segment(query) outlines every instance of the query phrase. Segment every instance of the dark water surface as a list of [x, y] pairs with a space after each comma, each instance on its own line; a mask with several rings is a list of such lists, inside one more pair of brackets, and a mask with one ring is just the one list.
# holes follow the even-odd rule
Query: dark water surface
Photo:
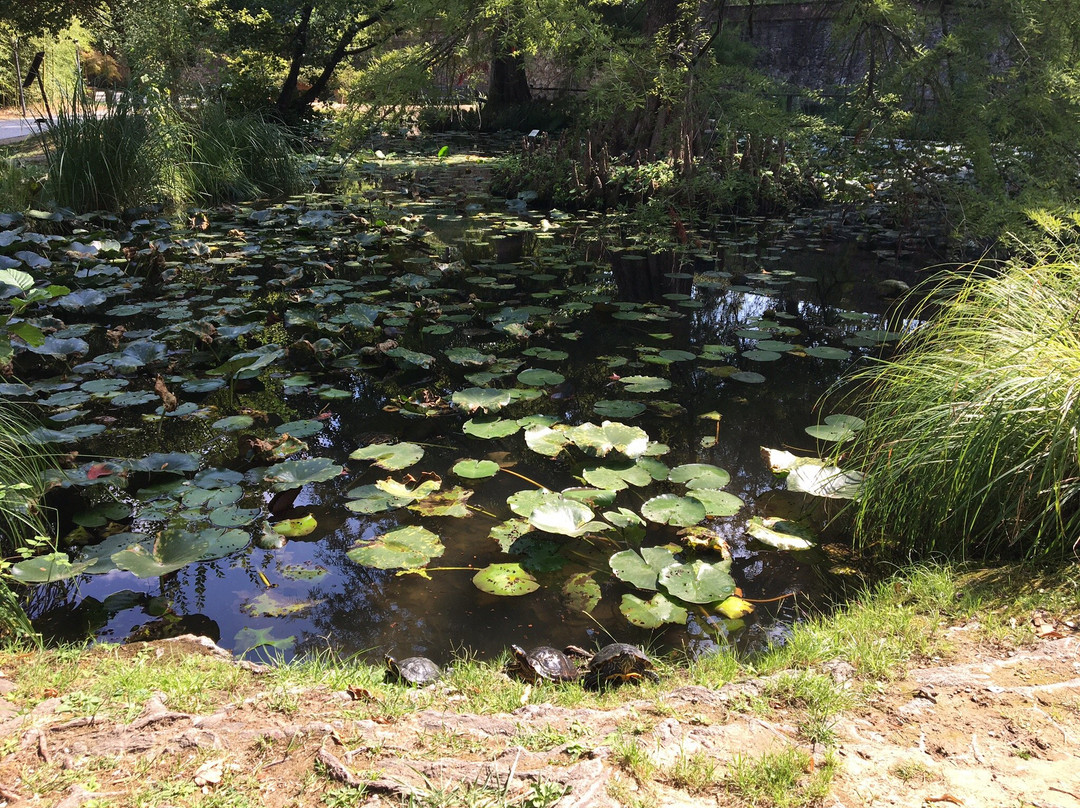
[[[814, 454], [823, 448], [803, 430], [821, 419], [814, 405], [846, 369], [884, 350], [904, 324], [888, 320], [880, 282], [895, 277], [912, 281], [920, 261], [889, 262], [855, 245], [817, 243], [790, 223], [732, 219], [693, 248], [659, 250], [635, 241], [632, 224], [595, 216], [580, 221], [545, 212], [510, 209], [475, 192], [429, 197], [391, 182], [380, 191], [300, 200], [271, 210], [278, 224], [246, 209], [214, 214], [210, 232], [167, 236], [223, 243], [213, 254], [236, 260], [206, 266], [188, 255], [170, 256], [165, 277], [177, 279], [170, 325], [160, 311], [117, 314], [116, 300], [66, 320], [95, 323], [97, 337], [122, 321], [136, 338], [160, 339], [180, 321], [240, 322], [241, 313], [219, 318], [214, 306], [237, 306], [259, 325], [232, 348], [206, 347], [191, 339], [169, 341], [173, 364], [121, 374], [91, 364], [68, 371], [69, 381], [125, 376], [133, 389], [151, 389], [157, 372], [195, 412], [163, 419], [153, 416], [154, 402], [130, 409], [93, 399], [84, 422], [109, 424], [107, 430], [79, 443], [80, 459], [138, 457], [153, 451], [195, 453], [202, 466], [247, 474], [240, 506], [259, 510], [258, 520], [242, 526], [254, 537], [279, 518], [313, 514], [318, 529], [272, 550], [255, 546], [158, 577], [139, 578], [123, 569], [36, 587], [28, 603], [39, 628], [54, 637], [86, 636], [113, 642], [197, 630], [240, 652], [294, 654], [329, 647], [342, 654], [425, 653], [441, 661], [462, 648], [494, 656], [510, 644], [590, 645], [607, 635], [657, 648], [688, 646], [697, 652], [729, 640], [750, 646], [782, 636], [783, 626], [837, 591], [830, 560], [822, 551], [781, 552], [751, 539], [743, 530], [750, 516], [776, 510], [785, 486], [762, 461], [761, 446]], [[454, 393], [475, 385], [466, 376], [486, 369], [447, 362], [445, 350], [463, 346], [518, 364], [512, 373], [479, 386], [518, 390], [515, 375], [528, 367], [557, 371], [566, 381], [540, 387], [498, 414], [506, 419], [548, 414], [569, 425], [607, 420], [592, 407], [600, 400], [638, 401], [648, 409], [623, 420], [670, 447], [664, 464], [711, 463], [731, 473], [726, 489], [745, 503], [737, 514], [705, 521], [731, 547], [733, 576], [747, 598], [766, 600], [797, 592], [735, 623], [697, 611], [685, 625], [636, 628], [620, 613], [621, 596], [635, 590], [612, 576], [606, 558], [620, 547], [612, 541], [546, 536], [544, 551], [527, 555], [540, 589], [521, 598], [484, 594], [472, 584], [476, 569], [512, 559], [490, 535], [492, 527], [511, 517], [506, 497], [532, 486], [507, 472], [482, 480], [456, 479], [449, 468], [461, 458], [490, 458], [554, 491], [579, 484], [574, 458], [550, 458], [528, 451], [521, 434], [485, 440], [462, 433], [470, 414], [447, 405]], [[321, 425], [299, 457], [328, 457], [345, 472], [280, 494], [251, 483], [250, 438], [274, 438], [277, 425], [310, 419]], [[347, 493], [362, 485], [426, 472], [473, 490], [470, 517], [427, 516], [402, 508], [366, 515], [346, 509]], [[403, 525], [421, 525], [439, 536], [446, 551], [430, 561], [428, 577], [362, 566], [347, 558], [349, 549]], [[295, 347], [253, 378], [213, 391], [183, 393], [181, 379], [198, 379], [237, 350], [269, 343], [294, 346], [301, 339], [316, 348], [313, 359]], [[162, 475], [130, 476], [126, 487], [98, 485], [66, 490], [59, 501], [72, 510], [109, 500], [132, 506], [122, 529], [151, 534], [163, 525], [138, 490]], [[348, 455], [362, 445], [410, 441], [425, 448], [419, 464], [387, 472]], [[574, 573], [591, 573], [603, 596], [589, 615], [568, 606], [561, 586]], [[328, 323], [353, 301], [381, 307], [374, 329]], [[682, 489], [663, 481], [648, 488], [621, 490], [617, 504], [635, 510], [649, 497]], [[669, 379], [670, 389], [642, 394], [625, 391], [621, 378], [633, 374]], [[245, 431], [214, 428], [219, 418], [252, 411], [268, 414]], [[435, 359], [427, 366], [387, 354], [387, 341]], [[649, 523], [645, 545], [676, 540], [675, 528]], [[147, 282], [128, 302], [171, 293]], [[327, 210], [326, 220], [297, 228], [304, 211]], [[806, 354], [804, 349], [827, 346], [848, 352], [824, 358]], [[695, 358], [650, 362], [662, 351], [685, 351]], [[196, 263], [207, 282], [170, 273]], [[406, 399], [428, 401], [429, 415], [409, 414]], [[753, 353], [761, 340], [791, 344], [774, 352]], [[562, 353], [522, 355], [539, 347]], [[91, 542], [106, 533], [91, 527]]]

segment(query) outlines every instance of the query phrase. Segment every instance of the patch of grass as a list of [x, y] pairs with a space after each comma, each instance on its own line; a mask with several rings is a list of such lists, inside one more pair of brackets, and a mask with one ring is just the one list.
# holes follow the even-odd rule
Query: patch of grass
[[854, 504], [856, 540], [864, 547], [903, 558], [941, 555], [960, 560], [988, 557], [1066, 559], [1080, 530], [1080, 460], [1075, 437], [1080, 425], [1080, 334], [1074, 325], [1080, 315], [1080, 253], [1074, 245], [1080, 229], [1080, 215], [1066, 222], [1044, 214], [1039, 223], [1051, 231], [1047, 247], [1026, 248], [1022, 257], [1001, 265], [979, 265], [943, 275], [931, 291], [919, 290], [922, 306], [909, 315], [924, 323], [902, 341], [896, 357], [862, 373], [859, 391], [866, 425], [844, 449], [846, 467], [865, 472], [862, 495]]
[[362, 786], [344, 786], [329, 790], [322, 795], [322, 804], [327, 808], [354, 808], [362, 803], [366, 794], [366, 788]]
[[756, 808], [798, 808], [817, 804], [827, 795], [837, 764], [831, 753], [827, 754], [823, 765], [814, 768], [812, 756], [795, 747], [788, 747], [776, 752], [767, 752], [757, 759], [735, 756], [726, 783], [729, 790]]
[[680, 754], [673, 764], [666, 769], [665, 774], [670, 784], [674, 787], [688, 792], [692, 794], [703, 794], [715, 787], [718, 781], [717, 769], [719, 765], [717, 761], [701, 750], [690, 755]]
[[728, 647], [723, 647], [712, 653], [698, 656], [688, 660], [686, 667], [687, 677], [691, 684], [709, 687], [719, 687], [738, 678], [743, 672], [742, 664], [734, 651]]
[[566, 729], [561, 729], [551, 724], [547, 724], [535, 729], [527, 729], [519, 726], [513, 740], [528, 751], [537, 752], [545, 752], [572, 742], [582, 737], [587, 733], [587, 729], [580, 724], [572, 725]]
[[640, 740], [635, 737], [619, 733], [614, 738], [611, 744], [612, 758], [613, 763], [623, 769], [639, 782], [645, 782], [652, 779], [656, 771], [656, 765], [651, 756]]
[[831, 746], [836, 744], [835, 723], [840, 714], [852, 705], [851, 693], [828, 676], [800, 670], [784, 672], [769, 680], [764, 689], [765, 696], [783, 707], [801, 709], [806, 714], [798, 723], [798, 730], [801, 737], [810, 743]]
[[899, 762], [889, 768], [889, 774], [894, 777], [908, 784], [918, 784], [931, 782], [941, 779], [940, 776], [923, 763], [915, 760]]

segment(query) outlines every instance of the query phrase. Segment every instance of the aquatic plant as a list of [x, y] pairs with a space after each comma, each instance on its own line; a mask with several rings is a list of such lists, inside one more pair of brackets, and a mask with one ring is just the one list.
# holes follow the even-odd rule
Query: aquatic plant
[[864, 546], [908, 556], [939, 554], [960, 558], [985, 556], [1062, 557], [1075, 548], [1080, 531], [1080, 460], [1076, 438], [1080, 427], [1080, 336], [1075, 325], [1080, 314], [1080, 261], [1074, 248], [1062, 248], [999, 266], [983, 264], [943, 275], [915, 315], [927, 321], [902, 341], [899, 356], [860, 375], [866, 424], [846, 450], [846, 465], [865, 471], [862, 495], [854, 509], [858, 541]]

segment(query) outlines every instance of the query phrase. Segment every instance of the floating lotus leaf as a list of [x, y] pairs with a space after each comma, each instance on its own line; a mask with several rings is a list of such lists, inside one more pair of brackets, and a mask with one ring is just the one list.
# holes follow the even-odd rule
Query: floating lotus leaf
[[845, 499], [855, 499], [860, 495], [864, 476], [856, 471], [847, 472], [835, 466], [812, 463], [806, 463], [793, 468], [787, 475], [787, 489], [828, 498]]
[[661, 350], [658, 354], [659, 357], [670, 362], [688, 361], [696, 358], [696, 355], [690, 352], [682, 350]]
[[211, 511], [208, 517], [211, 523], [219, 527], [238, 527], [249, 524], [261, 515], [261, 508], [238, 508], [233, 505], [227, 505], [215, 508]]
[[637, 513], [625, 508], [619, 508], [619, 511], [610, 511], [604, 512], [603, 516], [613, 525], [619, 528], [625, 528], [631, 526], [644, 525], [647, 523]]
[[643, 429], [615, 422], [605, 421], [599, 426], [588, 422], [575, 427], [565, 429], [566, 434], [576, 446], [592, 456], [604, 457], [612, 451], [617, 451], [629, 458], [635, 458], [644, 454], [650, 445], [648, 435]]
[[658, 583], [670, 595], [690, 603], [708, 603], [723, 600], [735, 591], [736, 585], [729, 572], [731, 561], [723, 561], [716, 564], [710, 564], [700, 560], [696, 560], [689, 564], [678, 563], [667, 566], [659, 573]]
[[551, 457], [556, 457], [570, 441], [566, 429], [557, 429], [546, 426], [535, 426], [527, 429], [524, 436], [527, 447], [536, 453]]
[[777, 352], [782, 353], [794, 350], [796, 346], [790, 343], [773, 340], [759, 340], [756, 344], [756, 348], [762, 351]]
[[635, 417], [646, 410], [646, 406], [642, 403], [625, 400], [602, 400], [594, 403], [593, 409], [597, 414], [607, 418], [611, 418], [626, 419]]
[[561, 374], [547, 369], [529, 369], [523, 371], [517, 375], [517, 379], [520, 383], [531, 386], [537, 386], [541, 387], [561, 384], [565, 381], [565, 377]]
[[561, 493], [565, 498], [575, 500], [583, 503], [591, 507], [608, 507], [613, 504], [617, 495], [617, 490], [594, 488], [582, 488], [570, 488], [564, 489]]
[[392, 471], [404, 469], [418, 462], [424, 455], [424, 448], [411, 443], [399, 443], [395, 444], [374, 444], [354, 450], [350, 455], [350, 459], [363, 460], [372, 460], [376, 466]]
[[583, 503], [560, 496], [548, 499], [534, 508], [528, 516], [529, 523], [535, 528], [545, 532], [574, 537], [582, 535], [592, 529], [593, 511]]
[[516, 420], [493, 418], [472, 418], [464, 424], [462, 428], [464, 433], [482, 439], [497, 439], [507, 437], [518, 432], [522, 428]]
[[360, 544], [347, 552], [347, 557], [358, 564], [379, 569], [405, 569], [425, 566], [432, 558], [441, 556], [445, 549], [438, 536], [425, 528], [413, 525], [396, 529], [380, 536], [374, 540]]
[[257, 648], [272, 647], [284, 650], [290, 650], [295, 643], [295, 636], [280, 638], [273, 637], [273, 628], [254, 629], [246, 626], [236, 634], [233, 643], [234, 652], [242, 656]]
[[735, 515], [744, 505], [743, 501], [735, 495], [728, 492], [713, 489], [695, 488], [687, 491], [686, 496], [700, 502], [705, 508], [707, 516], [718, 516], [723, 517]]
[[185, 491], [182, 497], [182, 501], [185, 507], [190, 508], [208, 507], [213, 508], [234, 504], [243, 496], [243, 489], [238, 485], [231, 485], [221, 488], [211, 489], [195, 487]]
[[498, 463], [488, 460], [477, 460], [468, 459], [457, 462], [452, 468], [452, 472], [461, 477], [468, 479], [481, 479], [491, 477], [498, 473], [500, 467]]
[[[411, 489], [404, 483], [389, 479], [377, 481], [374, 486], [379, 490], [393, 497], [409, 501], [413, 501], [425, 498], [441, 488], [441, 479], [436, 478], [426, 479]], [[354, 492], [349, 492], [350, 497]]]
[[815, 346], [805, 350], [805, 354], [821, 359], [843, 361], [850, 359], [851, 355], [849, 351], [843, 349], [827, 346]]
[[776, 352], [763, 350], [754, 349], [741, 352], [742, 357], [754, 361], [766, 362], [779, 360], [782, 355]]
[[320, 580], [328, 574], [328, 570], [321, 565], [309, 566], [305, 564], [293, 564], [281, 567], [280, 571], [283, 576], [291, 580], [314, 581]]
[[660, 571], [667, 566], [676, 563], [674, 551], [666, 547], [644, 547], [639, 552], [632, 550], [626, 550], [615, 553], [609, 559], [609, 565], [613, 572], [619, 579], [640, 589], [653, 590], [658, 589], [657, 582]]
[[191, 479], [194, 485], [204, 489], [224, 488], [236, 485], [243, 480], [243, 475], [239, 472], [229, 469], [210, 468], [200, 471]]
[[453, 404], [472, 413], [478, 409], [492, 414], [500, 410], [511, 402], [511, 395], [509, 391], [489, 388], [472, 387], [454, 393], [451, 398]]
[[352, 511], [363, 514], [373, 514], [402, 507], [414, 501], [414, 497], [410, 496], [403, 497], [395, 496], [379, 489], [374, 485], [366, 485], [350, 490], [347, 495], [352, 498], [345, 503], [345, 507]]
[[152, 547], [154, 538], [145, 534], [129, 533], [114, 533], [97, 544], [85, 546], [76, 562], [86, 562], [90, 565], [83, 570], [86, 574], [102, 574], [114, 571], [118, 568], [111, 557], [117, 552], [132, 546], [141, 544], [145, 547]]
[[599, 586], [593, 579], [593, 573], [576, 573], [568, 578], [563, 584], [562, 591], [565, 605], [570, 610], [580, 612], [591, 613], [601, 598], [601, 590]]
[[264, 524], [256, 539], [256, 544], [260, 549], [267, 550], [275, 550], [284, 547], [287, 543], [287, 538], [283, 535], [277, 532], [268, 524]]
[[18, 562], [12, 565], [9, 572], [14, 579], [27, 584], [37, 584], [63, 580], [77, 576], [87, 570], [92, 564], [88, 561], [78, 562], [73, 564], [66, 553], [60, 552], [55, 552], [49, 554], [28, 559]]
[[457, 347], [443, 351], [450, 361], [456, 364], [467, 366], [484, 366], [495, 362], [496, 356], [489, 354], [484, 354], [472, 348], [462, 347]]
[[649, 601], [645, 601], [632, 594], [624, 594], [619, 609], [630, 623], [645, 628], [657, 628], [667, 623], [684, 625], [689, 617], [686, 609], [673, 602], [661, 593], [656, 593]]
[[733, 373], [729, 376], [733, 380], [748, 384], [760, 384], [766, 382], [766, 377], [760, 374], [753, 372], [746, 371]]
[[228, 432], [242, 431], [253, 426], [254, 420], [252, 416], [248, 415], [235, 415], [219, 419], [212, 424], [213, 428]]
[[654, 393], [669, 389], [672, 385], [671, 381], [658, 377], [650, 376], [636, 375], [619, 378], [619, 381], [624, 384], [627, 392], [634, 393]]
[[806, 427], [804, 431], [810, 436], [822, 441], [841, 443], [853, 439], [857, 433], [848, 426], [841, 424], [820, 424]]
[[188, 453], [170, 452], [172, 453], [152, 453], [142, 458], [122, 461], [122, 465], [130, 471], [143, 472], [160, 472], [176, 474], [183, 474], [198, 470], [201, 460], [198, 454]]
[[297, 517], [274, 522], [271, 526], [274, 531], [286, 537], [292, 538], [301, 537], [309, 535], [315, 531], [317, 527], [317, 521], [313, 514], [309, 513], [301, 517]]
[[111, 557], [117, 568], [131, 572], [140, 578], [147, 578], [164, 576], [194, 562], [219, 558], [246, 547], [251, 539], [245, 531], [235, 529], [227, 530], [209, 528], [196, 533], [177, 527], [169, 527], [157, 535], [151, 550], [140, 544], [135, 544], [115, 553]]
[[624, 464], [585, 467], [582, 472], [582, 476], [590, 485], [614, 491], [622, 490], [631, 485], [640, 487], [649, 485], [654, 481], [651, 475], [645, 469], [634, 463], [622, 463]]
[[266, 590], [240, 606], [240, 610], [244, 613], [254, 617], [285, 617], [302, 613], [323, 602], [325, 599], [291, 599]]
[[472, 579], [474, 586], [486, 593], [501, 596], [521, 596], [529, 594], [539, 589], [539, 585], [534, 577], [525, 570], [517, 563], [497, 563], [489, 565], [477, 573]]
[[568, 358], [568, 354], [564, 351], [540, 347], [532, 347], [521, 352], [525, 355], [536, 358], [536, 359], [552, 361], [563, 361]]
[[694, 464], [685, 464], [672, 468], [667, 478], [673, 482], [684, 483], [688, 489], [700, 488], [718, 489], [727, 485], [730, 481], [730, 474], [725, 470], [716, 466], [708, 464], [692, 463]]
[[272, 483], [272, 490], [279, 492], [296, 488], [312, 483], [330, 480], [340, 475], [343, 471], [343, 467], [332, 462], [329, 458], [318, 457], [308, 459], [283, 461], [268, 468], [264, 471], [262, 479], [267, 482]]
[[778, 550], [802, 550], [809, 549], [815, 546], [815, 538], [809, 530], [800, 524], [777, 517], [765, 517], [755, 516], [750, 519], [745, 530], [756, 539]]
[[74, 514], [72, 518], [75, 524], [85, 527], [101, 527], [112, 521], [124, 520], [131, 515], [131, 506], [122, 502], [105, 502], [84, 511]]
[[324, 427], [324, 421], [313, 419], [304, 419], [284, 423], [275, 428], [275, 432], [280, 435], [288, 434], [295, 438], [302, 438], [314, 435], [322, 431]]
[[435, 357], [425, 353], [413, 351], [404, 348], [398, 347], [387, 350], [385, 354], [407, 364], [415, 365], [428, 370], [435, 363]]
[[729, 620], [738, 620], [752, 613], [756, 607], [751, 603], [738, 596], [732, 595], [716, 606], [716, 611]]
[[517, 540], [530, 531], [532, 527], [526, 519], [509, 519], [497, 524], [490, 529], [489, 536], [497, 542], [503, 552], [508, 552]]
[[697, 524], [707, 516], [705, 507], [702, 503], [695, 499], [668, 494], [664, 494], [653, 498], [644, 503], [641, 508], [641, 514], [649, 521], [681, 527], [687, 527]]
[[547, 502], [557, 502], [562, 498], [560, 494], [544, 489], [525, 489], [509, 496], [506, 501], [512, 512], [527, 519], [535, 508]]
[[444, 516], [461, 518], [471, 516], [471, 512], [466, 505], [467, 500], [471, 497], [474, 491], [456, 486], [450, 489], [438, 493], [432, 494], [405, 507], [426, 516]]

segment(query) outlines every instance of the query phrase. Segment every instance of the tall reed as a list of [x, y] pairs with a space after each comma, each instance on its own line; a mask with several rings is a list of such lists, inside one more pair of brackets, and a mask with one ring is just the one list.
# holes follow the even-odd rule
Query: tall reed
[[855, 505], [856, 537], [864, 545], [911, 557], [940, 554], [956, 558], [996, 556], [1061, 557], [1073, 551], [1080, 532], [1080, 252], [1067, 246], [1000, 266], [977, 266], [972, 273], [951, 272], [939, 280], [935, 295], [916, 314], [926, 322], [901, 343], [898, 356], [862, 374], [860, 392], [866, 407], [866, 427], [846, 452], [845, 465], [862, 469], [866, 475], [862, 497]]

